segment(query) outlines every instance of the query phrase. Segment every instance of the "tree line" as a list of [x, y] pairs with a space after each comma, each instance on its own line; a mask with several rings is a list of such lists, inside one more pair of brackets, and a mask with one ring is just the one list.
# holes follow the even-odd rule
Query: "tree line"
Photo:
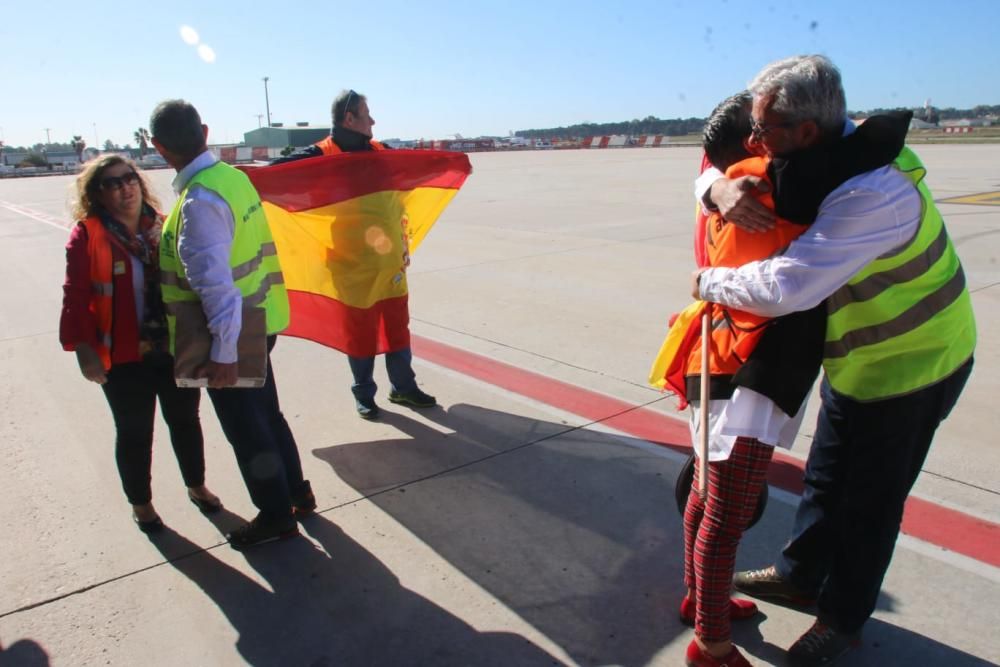
[[[0, 150], [10, 153], [27, 153], [26, 157], [19, 166], [45, 166], [48, 162], [46, 155], [50, 153], [67, 152], [75, 152], [79, 161], [83, 162], [83, 153], [88, 146], [82, 135], [73, 135], [70, 141], [62, 142], [37, 143], [29, 147], [19, 146], [7, 146], [0, 140]], [[150, 152], [150, 135], [147, 129], [140, 127], [133, 134], [133, 138], [136, 142], [138, 149], [133, 149], [129, 143], [121, 146], [109, 139], [103, 143], [103, 152], [123, 151], [130, 153], [134, 150], [138, 150], [140, 159]]]
[[[679, 136], [691, 134], [700, 134], [705, 123], [706, 118], [660, 119], [654, 116], [647, 116], [646, 118], [627, 121], [604, 123], [595, 123], [587, 122], [561, 127], [520, 130], [515, 132], [516, 136], [532, 139], [536, 138], [569, 139], [591, 136], [616, 135], [658, 135]], [[934, 123], [944, 120], [1000, 116], [1000, 105], [977, 105], [971, 109], [935, 108], [926, 109], [922, 107], [912, 108], [915, 117]], [[887, 109], [879, 108], [864, 112], [849, 112], [850, 117], [865, 117], [891, 111], [898, 111], [904, 108]]]

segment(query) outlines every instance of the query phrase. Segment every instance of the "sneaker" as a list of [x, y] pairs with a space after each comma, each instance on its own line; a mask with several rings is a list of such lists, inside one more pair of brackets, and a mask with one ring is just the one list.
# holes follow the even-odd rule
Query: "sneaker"
[[686, 655], [686, 665], [689, 667], [752, 667], [751, 663], [743, 656], [735, 646], [729, 654], [720, 658], [716, 658], [701, 650], [696, 641], [693, 639], [687, 648]]
[[362, 419], [369, 420], [373, 420], [378, 417], [380, 410], [376, 403], [375, 404], [374, 399], [356, 399], [356, 406], [358, 414]]
[[412, 391], [404, 394], [395, 391], [391, 391], [388, 398], [390, 402], [417, 408], [425, 408], [435, 406], [437, 403], [435, 397], [428, 394], [417, 388]]
[[[743, 620], [748, 619], [756, 615], [759, 611], [757, 605], [751, 601], [737, 598], [731, 598], [729, 607], [731, 620]], [[685, 625], [692, 627], [695, 625], [696, 610], [695, 605], [689, 598], [685, 597], [681, 602], [679, 615], [680, 621]]]
[[300, 491], [292, 496], [292, 511], [293, 515], [296, 519], [300, 519], [313, 513], [317, 506], [316, 498], [311, 488], [309, 481], [305, 480]]
[[258, 545], [290, 538], [299, 534], [298, 527], [292, 520], [290, 524], [284, 522], [278, 524], [262, 520], [259, 514], [254, 519], [240, 527], [226, 534], [226, 538], [234, 550], [241, 550]]
[[860, 637], [859, 633], [851, 634], [841, 633], [817, 620], [810, 629], [797, 640], [788, 650], [789, 662], [792, 667], [814, 667], [825, 666], [833, 664], [850, 650], [860, 645]]
[[809, 606], [815, 603], [817, 597], [814, 592], [803, 590], [795, 586], [776, 571], [776, 567], [773, 565], [766, 568], [754, 570], [738, 572], [734, 575], [733, 582], [735, 589], [740, 592], [761, 599], [775, 599], [796, 605]]

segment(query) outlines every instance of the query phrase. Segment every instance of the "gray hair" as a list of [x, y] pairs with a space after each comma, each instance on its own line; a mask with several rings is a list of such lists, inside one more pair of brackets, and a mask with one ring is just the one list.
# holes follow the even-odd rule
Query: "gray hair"
[[788, 58], [771, 63], [758, 73], [748, 86], [749, 91], [756, 97], [762, 98], [773, 97], [771, 108], [774, 112], [797, 121], [814, 120], [823, 132], [838, 135], [842, 132], [846, 119], [846, 101], [839, 70], [829, 59], [821, 55], [802, 55]]
[[361, 101], [366, 101], [366, 97], [356, 92], [352, 89], [342, 90], [335, 99], [331, 107], [332, 122], [335, 127], [340, 127], [343, 123], [348, 112], [357, 114]]

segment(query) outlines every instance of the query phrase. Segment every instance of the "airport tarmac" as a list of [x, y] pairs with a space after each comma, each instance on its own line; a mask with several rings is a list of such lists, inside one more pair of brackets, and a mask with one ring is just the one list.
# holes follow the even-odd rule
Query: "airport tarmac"
[[[202, 402], [209, 486], [222, 497], [227, 510], [207, 520], [187, 501], [162, 422], [158, 420], [153, 469], [154, 502], [169, 529], [151, 540], [135, 529], [114, 468], [112, 419], [100, 389], [87, 383], [57, 341], [70, 177], [0, 179], [0, 363], [3, 371], [0, 389], [0, 517], [5, 528], [0, 561], [0, 665], [680, 665], [692, 632], [676, 619], [682, 590], [682, 524], [673, 505], [673, 485], [687, 441], [686, 414], [675, 411], [676, 400], [647, 386], [648, 367], [665, 334], [667, 317], [689, 302], [694, 177], [700, 157], [697, 148], [472, 153], [474, 172], [416, 254], [408, 274], [417, 381], [441, 406], [418, 412], [387, 403], [385, 369], [377, 369], [383, 419], [365, 423], [355, 415], [347, 362], [340, 353], [303, 340], [281, 338], [273, 356], [280, 396], [321, 510], [302, 524], [303, 537], [238, 554], [227, 546], [221, 533], [255, 514], [207, 397]], [[965, 269], [980, 329], [975, 371], [956, 410], [940, 429], [914, 493], [877, 610], [865, 629], [863, 646], [841, 664], [865, 666], [968, 666], [1000, 661], [1000, 451], [992, 440], [1000, 428], [1000, 346], [990, 333], [1000, 318], [1000, 210], [987, 195], [962, 204], [943, 200], [1000, 191], [1000, 145], [925, 145], [918, 150]], [[777, 463], [767, 514], [742, 540], [737, 567], [767, 565], [787, 536], [796, 503], [794, 478], [808, 450], [817, 406], [814, 399], [795, 447]], [[809, 613], [762, 603], [763, 616], [734, 627], [734, 640], [755, 665], [784, 665], [783, 650], [811, 624]], [[169, 170], [147, 172], [166, 205], [172, 201]]]

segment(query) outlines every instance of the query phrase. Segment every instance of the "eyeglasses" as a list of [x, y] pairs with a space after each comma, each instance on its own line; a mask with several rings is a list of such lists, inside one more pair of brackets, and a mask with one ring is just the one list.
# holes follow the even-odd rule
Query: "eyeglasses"
[[139, 177], [136, 172], [131, 171], [121, 176], [111, 177], [105, 178], [101, 180], [99, 186], [101, 190], [119, 190], [127, 185], [131, 186], [139, 183]]
[[759, 141], [763, 139], [768, 134], [777, 129], [785, 129], [793, 127], [799, 123], [789, 121], [767, 125], [757, 122], [759, 121], [751, 120], [751, 136], [754, 140]]

